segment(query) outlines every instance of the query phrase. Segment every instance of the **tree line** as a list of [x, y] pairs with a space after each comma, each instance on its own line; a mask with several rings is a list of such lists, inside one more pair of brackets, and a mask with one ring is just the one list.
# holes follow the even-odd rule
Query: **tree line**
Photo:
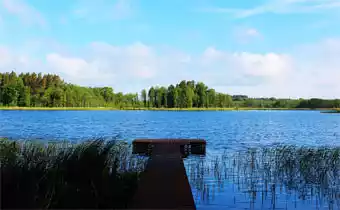
[[143, 106], [147, 107], [160, 108], [193, 108], [191, 107], [200, 108], [220, 107], [223, 108], [228, 107], [232, 107], [233, 105], [232, 97], [230, 95], [216, 92], [213, 88], [208, 88], [203, 82], [187, 81], [184, 80], [179, 83], [175, 85], [171, 85], [168, 87], [152, 87], [148, 90], [142, 90], [141, 97], [143, 102]]
[[18, 75], [14, 72], [0, 73], [0, 105], [5, 106], [39, 107], [117, 107], [134, 106], [139, 103], [138, 94], [132, 94], [114, 93], [112, 87], [82, 87], [77, 85], [65, 83], [58, 75], [46, 74], [45, 75], [33, 73], [22, 73]]
[[125, 94], [121, 92], [115, 93], [112, 87], [83, 87], [65, 82], [57, 75], [52, 74], [30, 73], [22, 73], [18, 75], [13, 72], [0, 73], [0, 106], [44, 107], [104, 107], [127, 108], [141, 108], [145, 107], [152, 108], [218, 108], [239, 107], [262, 108], [340, 108], [340, 99], [328, 100], [314, 98], [310, 99], [287, 99], [265, 98], [250, 98], [245, 95], [231, 95], [218, 92], [207, 86], [202, 82], [188, 81], [183, 80], [176, 84], [172, 84], [167, 87], [161, 86], [150, 87], [149, 89], [144, 89], [139, 93], [129, 93]]

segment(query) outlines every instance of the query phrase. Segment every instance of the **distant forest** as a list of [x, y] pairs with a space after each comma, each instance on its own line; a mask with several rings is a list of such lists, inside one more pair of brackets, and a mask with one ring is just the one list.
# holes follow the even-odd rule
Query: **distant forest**
[[171, 85], [167, 87], [152, 87], [148, 90], [144, 89], [139, 93], [130, 93], [124, 94], [120, 92], [115, 93], [111, 87], [84, 87], [64, 82], [58, 75], [30, 73], [22, 73], [18, 75], [14, 72], [8, 72], [6, 73], [0, 73], [0, 106], [44, 107], [104, 107], [127, 108], [142, 108], [144, 107], [155, 108], [219, 108], [238, 107], [261, 108], [340, 108], [340, 99], [326, 100], [314, 98], [312, 99], [297, 99], [257, 98], [250, 98], [244, 95], [231, 95], [217, 92], [212, 88], [207, 87], [204, 83], [192, 81], [181, 81], [177, 84]]

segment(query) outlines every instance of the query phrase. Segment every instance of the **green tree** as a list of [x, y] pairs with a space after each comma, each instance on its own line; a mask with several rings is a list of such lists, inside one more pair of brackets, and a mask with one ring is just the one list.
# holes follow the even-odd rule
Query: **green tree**
[[9, 73], [7, 72], [6, 74], [5, 72], [2, 78], [2, 85], [4, 86], [8, 85], [10, 80]]
[[158, 108], [163, 107], [167, 107], [167, 89], [164, 87], [159, 87], [161, 88], [157, 88], [156, 90], [157, 106]]
[[50, 74], [44, 75], [40, 73], [19, 73], [13, 72], [0, 73], [0, 105], [15, 106], [47, 106], [51, 107], [55, 106], [76, 107], [116, 107], [121, 108], [125, 106], [130, 107], [138, 107], [143, 106], [156, 107], [160, 108], [165, 107], [171, 108], [176, 107], [184, 108], [197, 107], [229, 107], [234, 106], [238, 107], [297, 108], [340, 108], [340, 99], [332, 100], [326, 100], [317, 98], [296, 100], [288, 99], [264, 98], [249, 98], [245, 95], [237, 95], [231, 96], [224, 93], [216, 93], [214, 89], [208, 87], [202, 82], [189, 81], [183, 80], [176, 84], [173, 84], [168, 87], [151, 87], [148, 91], [142, 90], [140, 99], [138, 94], [132, 93], [125, 94], [121, 93], [115, 94], [111, 87], [83, 87], [72, 84], [66, 83], [57, 75]]
[[141, 97], [143, 102], [144, 107], [147, 107], [147, 93], [145, 89], [143, 89], [141, 93]]
[[120, 108], [124, 107], [123, 106], [124, 100], [124, 96], [122, 92], [117, 92], [119, 93], [115, 94], [115, 102], [116, 106], [118, 106]]
[[334, 106], [333, 104], [334, 108], [340, 108], [340, 99], [336, 99], [335, 101], [334, 99]]
[[105, 87], [101, 89], [101, 94], [105, 101], [107, 103], [113, 100], [114, 96], [114, 93], [112, 88], [110, 87]]
[[19, 95], [15, 85], [6, 85], [3, 89], [2, 97], [3, 103], [4, 105], [11, 106], [17, 106], [17, 102], [18, 96]]
[[162, 95], [160, 88], [156, 86], [154, 89], [155, 91], [155, 96], [154, 100], [155, 102], [155, 106], [156, 108], [160, 108], [161, 107]]
[[192, 108], [193, 106], [194, 90], [193, 92], [192, 86], [188, 85], [185, 90], [185, 107], [188, 108]]
[[215, 105], [216, 99], [216, 93], [214, 89], [208, 89], [206, 93], [206, 106], [207, 108], [212, 107], [216, 107], [216, 103]]
[[149, 106], [152, 107], [156, 107], [156, 103], [155, 105], [156, 101], [155, 100], [156, 96], [154, 87], [151, 87], [149, 90], [148, 94], [149, 98]]
[[185, 80], [183, 80], [175, 87], [177, 88], [179, 93], [178, 100], [177, 105], [178, 103], [178, 107], [182, 108], [186, 108], [187, 106], [187, 94], [186, 90], [187, 84]]
[[175, 87], [172, 85], [170, 85], [167, 90], [167, 106], [168, 108], [172, 108], [176, 107], [175, 94]]
[[204, 83], [200, 82], [196, 84], [195, 90], [197, 97], [197, 101], [196, 105], [201, 108], [205, 106], [206, 105], [207, 93], [207, 88]]
[[20, 90], [18, 101], [18, 106], [27, 107], [31, 106], [31, 104], [30, 99], [31, 101], [30, 88], [26, 86], [24, 87]]
[[52, 107], [62, 107], [63, 105], [63, 99], [64, 93], [62, 89], [60, 88], [54, 88], [50, 96], [50, 102], [49, 102]]
[[232, 97], [230, 95], [221, 93], [217, 93], [216, 96], [216, 100], [215, 102], [216, 106], [223, 108], [230, 107], [231, 107], [233, 103], [232, 101]]
[[11, 85], [16, 85], [17, 83], [18, 78], [16, 73], [13, 71], [9, 74], [9, 80], [8, 84]]

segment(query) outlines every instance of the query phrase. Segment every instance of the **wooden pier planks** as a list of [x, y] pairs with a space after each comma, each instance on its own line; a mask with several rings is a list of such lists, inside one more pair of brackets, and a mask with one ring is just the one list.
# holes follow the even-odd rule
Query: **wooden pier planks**
[[185, 157], [192, 154], [195, 155], [205, 155], [206, 151], [206, 141], [201, 139], [137, 139], [133, 141], [133, 153], [149, 155], [151, 155], [153, 146], [159, 144], [167, 144], [171, 145], [174, 144], [178, 146], [179, 146], [182, 156]]
[[134, 143], [142, 143], [148, 142], [152, 144], [152, 152], [145, 171], [142, 175], [137, 191], [131, 203], [130, 208], [135, 209], [196, 209], [190, 185], [189, 184], [182, 158], [182, 153], [180, 149], [181, 145], [186, 144], [192, 141], [205, 145], [205, 140], [194, 140], [166, 139], [148, 140], [142, 139], [144, 140], [135, 140]]

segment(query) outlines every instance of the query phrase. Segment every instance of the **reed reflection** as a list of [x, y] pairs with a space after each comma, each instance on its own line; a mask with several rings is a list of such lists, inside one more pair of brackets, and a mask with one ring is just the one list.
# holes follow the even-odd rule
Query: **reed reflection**
[[192, 187], [197, 205], [203, 205], [214, 204], [231, 208], [243, 207], [250, 209], [287, 209], [305, 207], [316, 209], [322, 208], [333, 209], [340, 209], [340, 148], [313, 148], [289, 146], [277, 146], [268, 148], [252, 148], [237, 152], [232, 152], [226, 151], [222, 154], [214, 157], [200, 158], [194, 158], [186, 160], [187, 169], [190, 183]]

